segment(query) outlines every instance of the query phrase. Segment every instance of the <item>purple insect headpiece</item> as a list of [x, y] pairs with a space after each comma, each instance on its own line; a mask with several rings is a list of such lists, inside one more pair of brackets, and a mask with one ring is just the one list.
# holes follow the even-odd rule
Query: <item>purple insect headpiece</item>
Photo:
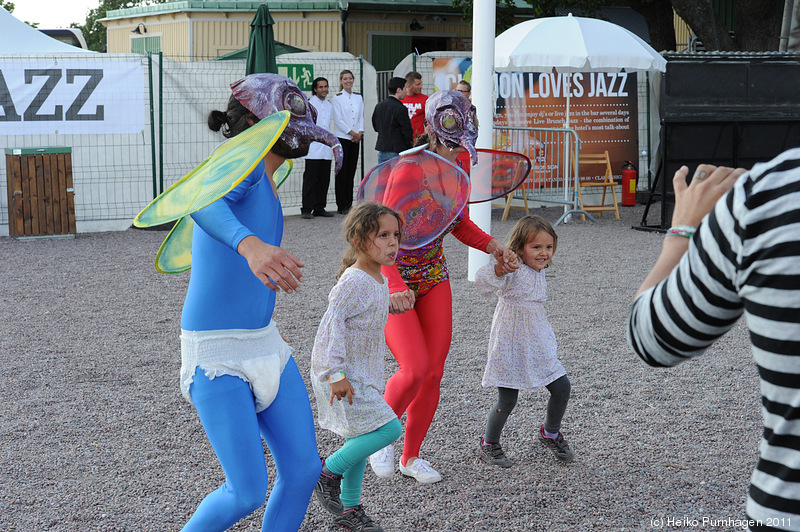
[[438, 141], [451, 149], [461, 146], [469, 153], [472, 165], [477, 165], [477, 152], [475, 146], [478, 134], [478, 126], [475, 107], [462, 93], [454, 90], [438, 91], [428, 98], [425, 108], [425, 119], [433, 135], [430, 140], [430, 149], [435, 149]]
[[260, 73], [246, 76], [231, 85], [234, 97], [243, 105], [260, 119], [286, 109], [291, 113], [291, 117], [279, 140], [286, 144], [291, 152], [308, 147], [313, 140], [332, 147], [335, 159], [335, 172], [341, 169], [343, 158], [343, 151], [337, 137], [330, 132], [316, 125], [316, 112], [294, 82], [283, 76], [267, 73]]

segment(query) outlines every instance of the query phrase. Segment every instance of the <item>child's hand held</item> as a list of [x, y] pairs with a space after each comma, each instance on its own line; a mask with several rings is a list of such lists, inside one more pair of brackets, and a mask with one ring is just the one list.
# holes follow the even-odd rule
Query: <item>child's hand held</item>
[[495, 265], [494, 269], [496, 277], [501, 277], [509, 273], [516, 271], [520, 266], [520, 262], [516, 254], [512, 251], [508, 250], [508, 260], [503, 259], [503, 260], [498, 259], [498, 261]]
[[391, 314], [401, 314], [410, 310], [414, 307], [415, 301], [415, 296], [413, 290], [405, 290], [407, 291], [397, 292], [390, 294], [390, 308], [389, 310]]

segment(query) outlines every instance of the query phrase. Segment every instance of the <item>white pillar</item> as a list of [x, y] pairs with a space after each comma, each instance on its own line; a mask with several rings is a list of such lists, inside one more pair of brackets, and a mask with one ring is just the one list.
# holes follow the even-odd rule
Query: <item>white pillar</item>
[[[476, 107], [479, 126], [479, 135], [475, 147], [491, 149], [494, 105], [493, 91], [494, 87], [494, 65], [496, 4], [495, 0], [474, 0], [473, 5], [473, 58], [471, 83], [473, 103]], [[484, 202], [470, 205], [470, 218], [484, 231], [491, 234], [491, 202]], [[483, 252], [469, 248], [468, 279], [474, 281], [477, 270], [488, 262], [489, 256]], [[478, 176], [472, 173], [473, 179], [491, 179], [491, 176]]]

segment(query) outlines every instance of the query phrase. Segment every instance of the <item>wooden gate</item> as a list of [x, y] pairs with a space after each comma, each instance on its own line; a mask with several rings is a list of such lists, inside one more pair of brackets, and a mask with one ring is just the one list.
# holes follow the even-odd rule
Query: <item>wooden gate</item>
[[47, 148], [6, 148], [6, 160], [9, 218], [9, 235], [18, 237], [66, 234], [76, 234], [71, 148], [67, 147], [49, 147]]

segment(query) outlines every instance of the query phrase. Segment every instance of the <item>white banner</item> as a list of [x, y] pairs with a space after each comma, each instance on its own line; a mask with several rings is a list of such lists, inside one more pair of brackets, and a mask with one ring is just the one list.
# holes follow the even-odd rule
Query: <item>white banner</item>
[[50, 61], [46, 62], [0, 62], [0, 135], [73, 134], [122, 134], [139, 133], [145, 128], [145, 99], [144, 66], [139, 62]]

